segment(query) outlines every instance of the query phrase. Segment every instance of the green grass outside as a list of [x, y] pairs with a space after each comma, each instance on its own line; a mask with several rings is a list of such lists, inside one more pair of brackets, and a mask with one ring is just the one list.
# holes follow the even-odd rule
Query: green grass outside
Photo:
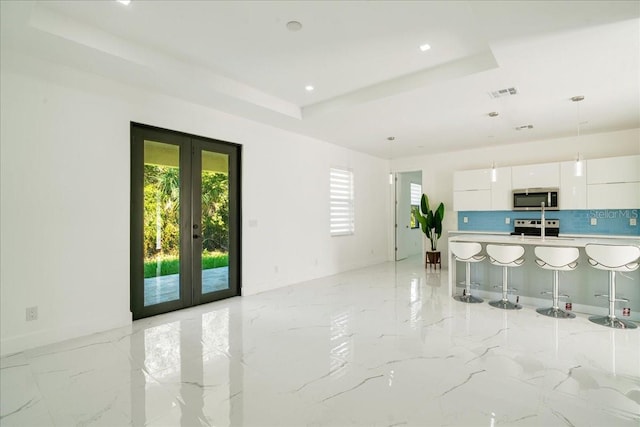
[[[212, 252], [205, 252], [202, 256], [202, 269], [209, 269], [229, 266], [228, 265], [228, 253]], [[179, 260], [177, 256], [165, 256], [160, 259], [160, 276], [175, 274], [179, 273]], [[157, 277], [157, 268], [158, 258], [144, 260], [144, 278]]]

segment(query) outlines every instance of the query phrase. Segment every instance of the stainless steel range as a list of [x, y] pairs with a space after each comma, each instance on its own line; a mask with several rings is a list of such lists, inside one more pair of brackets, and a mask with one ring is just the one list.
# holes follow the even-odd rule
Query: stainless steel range
[[[542, 221], [539, 219], [516, 219], [514, 222], [514, 230], [511, 235], [541, 236], [542, 232]], [[557, 219], [545, 219], [545, 236], [550, 237], [558, 237], [560, 226], [560, 221]]]

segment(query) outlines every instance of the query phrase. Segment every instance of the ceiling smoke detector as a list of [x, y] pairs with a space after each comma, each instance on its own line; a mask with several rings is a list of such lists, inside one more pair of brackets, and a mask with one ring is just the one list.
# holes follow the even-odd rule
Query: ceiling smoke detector
[[524, 125], [516, 127], [515, 130], [519, 131], [522, 130], [533, 129], [533, 125], [529, 124], [530, 125]]
[[494, 98], [499, 98], [507, 96], [516, 95], [517, 93], [517, 89], [513, 87], [502, 89], [495, 91], [489, 92], [490, 97], [496, 99]]
[[494, 111], [495, 112], [492, 112], [488, 113], [488, 116], [491, 117], [496, 117], [500, 114], [499, 113]]

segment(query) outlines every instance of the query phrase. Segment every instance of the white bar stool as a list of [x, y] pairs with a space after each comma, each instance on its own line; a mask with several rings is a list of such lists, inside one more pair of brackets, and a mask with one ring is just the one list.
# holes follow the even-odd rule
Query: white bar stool
[[465, 289], [462, 296], [455, 295], [454, 299], [461, 302], [470, 303], [482, 303], [483, 299], [471, 295], [471, 271], [470, 267], [472, 263], [483, 261], [486, 257], [480, 254], [482, 247], [480, 243], [470, 242], [450, 242], [449, 248], [455, 257], [456, 261], [464, 262], [466, 265]]
[[608, 297], [609, 303], [609, 314], [606, 316], [590, 316], [589, 320], [600, 325], [607, 326], [612, 328], [627, 329], [637, 328], [637, 325], [631, 322], [617, 318], [615, 315], [615, 303], [619, 301], [627, 302], [628, 300], [624, 298], [616, 298], [616, 271], [627, 272], [636, 270], [640, 265], [640, 247], [629, 245], [620, 245], [586, 244], [585, 249], [589, 262], [594, 268], [609, 271], [609, 295], [596, 294], [597, 297]]
[[[536, 262], [541, 268], [553, 271], [553, 283], [552, 292], [543, 292], [543, 294], [552, 293], [553, 305], [551, 308], [540, 308], [536, 309], [537, 313], [547, 316], [557, 318], [575, 318], [575, 314], [560, 309], [558, 305], [559, 296], [559, 289], [558, 281], [559, 271], [574, 271], [578, 264], [576, 260], [580, 257], [578, 248], [572, 247], [559, 247], [539, 246], [534, 249], [536, 257]], [[564, 298], [568, 295], [562, 295]]]
[[508, 269], [521, 266], [524, 262], [523, 256], [525, 251], [523, 246], [515, 245], [501, 245], [487, 244], [486, 251], [489, 257], [489, 261], [494, 265], [503, 267], [502, 300], [490, 301], [488, 305], [507, 310], [522, 309], [521, 305], [512, 303], [508, 300], [507, 295], [510, 290], [517, 290], [508, 288]]

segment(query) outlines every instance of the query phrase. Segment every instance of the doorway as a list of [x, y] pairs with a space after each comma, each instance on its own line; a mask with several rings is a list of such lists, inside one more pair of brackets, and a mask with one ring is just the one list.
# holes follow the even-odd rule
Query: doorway
[[413, 171], [411, 172], [401, 172], [396, 174], [395, 199], [395, 243], [395, 260], [398, 261], [421, 253], [422, 249], [422, 232], [417, 221], [411, 212], [414, 207], [419, 208], [422, 191], [422, 171]]
[[131, 123], [131, 272], [130, 283], [131, 309], [134, 320], [179, 309], [240, 295], [240, 199], [240, 167], [241, 146], [234, 144], [135, 123]]

